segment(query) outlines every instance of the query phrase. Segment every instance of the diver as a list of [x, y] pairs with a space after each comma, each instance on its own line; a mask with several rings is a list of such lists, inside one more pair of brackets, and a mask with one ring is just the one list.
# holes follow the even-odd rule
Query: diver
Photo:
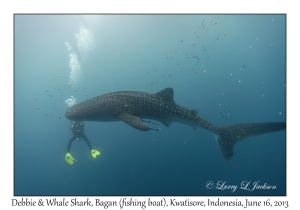
[[83, 122], [79, 121], [71, 121], [71, 124], [70, 129], [72, 130], [73, 136], [69, 141], [66, 155], [65, 159], [67, 162], [68, 163], [72, 165], [74, 161], [76, 161], [77, 160], [73, 158], [70, 153], [70, 149], [73, 141], [83, 139], [87, 144], [90, 150], [93, 157], [94, 158], [96, 158], [97, 155], [100, 155], [100, 152], [96, 150], [93, 150], [89, 141], [84, 132], [84, 126]]

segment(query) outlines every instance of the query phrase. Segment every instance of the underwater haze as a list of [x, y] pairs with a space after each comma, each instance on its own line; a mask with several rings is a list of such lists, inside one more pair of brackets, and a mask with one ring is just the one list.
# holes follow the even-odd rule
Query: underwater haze
[[[234, 153], [231, 163], [225, 160], [212, 132], [202, 129], [195, 131], [189, 126], [174, 122], [169, 128], [158, 122], [147, 124], [151, 128], [161, 128], [160, 132], [137, 130], [121, 121], [117, 122], [85, 122], [85, 134], [89, 139], [93, 149], [99, 150], [101, 154], [96, 159], [92, 157], [87, 145], [84, 141], [74, 141], [71, 148], [71, 154], [76, 160], [72, 166], [65, 161], [68, 142], [73, 135], [70, 129], [70, 122], [64, 115], [68, 106], [102, 94], [117, 91], [138, 91], [154, 93], [169, 87], [174, 88], [174, 101], [190, 110], [199, 110], [199, 116], [217, 126], [241, 123], [268, 122], [286, 122], [286, 15], [214, 15], [14, 15], [14, 196], [68, 195], [91, 196], [113, 195], [184, 196], [211, 195], [286, 195], [286, 130], [251, 137], [237, 143], [234, 147]], [[249, 184], [248, 189], [225, 189], [235, 185], [239, 187], [245, 183]], [[266, 188], [254, 189], [255, 183]]]

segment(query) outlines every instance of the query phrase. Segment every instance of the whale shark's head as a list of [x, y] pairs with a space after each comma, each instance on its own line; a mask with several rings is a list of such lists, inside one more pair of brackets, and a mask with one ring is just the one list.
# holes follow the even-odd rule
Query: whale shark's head
[[115, 115], [111, 114], [114, 113], [113, 107], [110, 100], [102, 100], [105, 98], [100, 97], [96, 97], [86, 101], [76, 104], [68, 108], [67, 109], [65, 113], [65, 117], [70, 120], [79, 121], [100, 121], [104, 122], [111, 121], [115, 121]]
[[67, 119], [76, 121], [79, 120], [84, 120], [82, 119], [83, 115], [83, 110], [79, 109], [80, 108], [76, 105], [74, 105], [70, 107], [66, 110], [65, 115], [65, 116]]

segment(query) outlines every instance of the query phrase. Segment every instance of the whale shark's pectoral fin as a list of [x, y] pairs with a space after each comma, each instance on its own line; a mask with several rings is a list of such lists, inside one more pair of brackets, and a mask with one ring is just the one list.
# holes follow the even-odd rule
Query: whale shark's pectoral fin
[[125, 112], [122, 113], [117, 117], [121, 120], [127, 124], [133, 127], [142, 131], [154, 130], [159, 131], [159, 129], [154, 129], [150, 128], [144, 124], [140, 118], [138, 117]]

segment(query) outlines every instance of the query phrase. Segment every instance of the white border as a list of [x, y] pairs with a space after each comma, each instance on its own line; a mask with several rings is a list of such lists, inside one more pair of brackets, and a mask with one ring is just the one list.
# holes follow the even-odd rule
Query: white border
[[[298, 92], [299, 56], [297, 52], [299, 48], [299, 13], [296, 1], [259, 1], [255, 0], [247, 1], [234, 0], [228, 1], [221, 0], [215, 1], [191, 1], [187, 0], [183, 1], [164, 1], [160, 0], [144, 1], [140, 0], [114, 1], [89, 0], [81, 1], [59, 1], [57, 0], [45, 1], [32, 0], [26, 1], [17, 0], [13, 1], [2, 0], [0, 4], [1, 16], [0, 20], [1, 26], [0, 52], [1, 64], [2, 64], [0, 89], [2, 98], [1, 109], [1, 121], [2, 143], [0, 149], [1, 178], [0, 181], [0, 206], [6, 209], [11, 208], [11, 200], [13, 198], [13, 14], [16, 13], [240, 13], [276, 13], [287, 14], [287, 88], [287, 159], [287, 197], [270, 197], [273, 200], [289, 200], [290, 206], [299, 206], [297, 193], [300, 186], [297, 177], [299, 177], [299, 156], [297, 156], [299, 145], [296, 131], [298, 124], [296, 120], [300, 117], [297, 111], [299, 110], [298, 101], [299, 96]], [[269, 197], [251, 197], [248, 199], [257, 200], [267, 200]], [[222, 197], [223, 200], [235, 200], [235, 197]], [[105, 197], [105, 199], [119, 200], [119, 197]], [[200, 200], [207, 200], [208, 197], [199, 197]], [[237, 197], [241, 201], [248, 197]], [[85, 200], [81, 196], [80, 199]]]

